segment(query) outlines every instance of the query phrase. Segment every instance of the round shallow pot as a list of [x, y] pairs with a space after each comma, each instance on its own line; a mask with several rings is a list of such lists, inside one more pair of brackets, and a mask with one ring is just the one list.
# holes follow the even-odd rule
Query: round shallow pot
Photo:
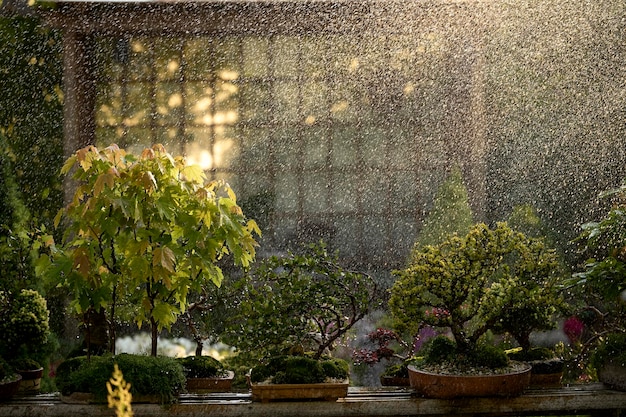
[[445, 399], [463, 397], [487, 397], [494, 396], [511, 397], [520, 395], [529, 386], [531, 366], [527, 364], [523, 370], [514, 373], [497, 375], [451, 375], [435, 374], [419, 370], [413, 366], [409, 366], [409, 376], [411, 387], [415, 389], [417, 394], [425, 397]]
[[41, 386], [41, 380], [43, 376], [43, 368], [40, 368], [36, 370], [16, 370], [22, 376], [22, 380], [19, 387], [19, 392], [22, 394], [35, 394], [39, 393]]
[[604, 365], [598, 372], [598, 379], [610, 388], [622, 391], [626, 391], [626, 366], [609, 362]]
[[8, 382], [0, 383], [0, 401], [5, 401], [11, 398], [17, 393], [22, 379], [21, 375], [18, 374], [17, 378], [13, 380]]
[[543, 360], [531, 361], [527, 362], [532, 366], [531, 372], [530, 387], [535, 389], [540, 388], [557, 388], [561, 386], [564, 367], [564, 362], [559, 359], [552, 359], [548, 360]]

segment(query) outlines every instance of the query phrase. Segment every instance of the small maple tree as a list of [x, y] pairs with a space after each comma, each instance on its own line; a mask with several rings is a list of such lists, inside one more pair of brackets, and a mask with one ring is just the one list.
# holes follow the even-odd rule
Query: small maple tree
[[117, 305], [124, 299], [127, 308], [134, 309], [133, 314], [138, 326], [147, 321], [151, 325], [152, 355], [156, 355], [158, 333], [164, 328], [169, 328], [188, 307], [188, 295], [208, 285], [220, 285], [224, 276], [217, 261], [230, 254], [235, 264], [247, 268], [254, 259], [256, 242], [253, 234], [261, 235], [255, 221], [246, 218], [236, 201], [236, 195], [228, 185], [220, 181], [206, 182], [205, 173], [197, 166], [186, 165], [183, 157], [172, 157], [162, 145], [156, 145], [137, 156], [112, 145], [102, 150], [90, 146], [79, 150], [69, 158], [63, 167], [62, 174], [72, 173], [76, 186], [73, 198], [54, 220], [57, 226], [63, 221], [65, 230], [61, 244], [57, 247], [50, 236], [47, 242], [51, 256], [42, 258], [37, 270], [44, 271], [59, 285], [65, 286], [74, 297], [72, 305], [77, 313], [82, 314], [106, 309], [110, 328], [111, 348], [114, 352], [114, 323]]

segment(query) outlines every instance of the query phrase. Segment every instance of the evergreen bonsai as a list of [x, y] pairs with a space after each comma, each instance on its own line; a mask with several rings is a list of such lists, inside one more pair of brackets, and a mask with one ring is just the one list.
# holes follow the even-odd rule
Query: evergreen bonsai
[[[438, 245], [419, 247], [414, 251], [412, 262], [406, 269], [393, 272], [398, 278], [391, 290], [390, 307], [398, 329], [415, 333], [425, 324], [449, 330], [452, 336], [453, 350], [456, 356], [465, 358], [470, 361], [493, 357], [488, 348], [483, 347], [482, 340], [488, 332], [504, 328], [508, 331], [522, 332], [525, 328], [523, 320], [516, 327], [512, 315], [507, 316], [508, 309], [520, 313], [519, 308], [529, 304], [536, 310], [552, 308], [552, 299], [542, 298], [535, 300], [522, 299], [517, 295], [522, 292], [530, 276], [545, 279], [552, 277], [556, 263], [555, 254], [536, 241], [527, 238], [521, 233], [513, 231], [504, 223], [499, 223], [492, 229], [484, 224], [476, 224], [466, 236], [450, 236]], [[486, 363], [499, 364], [496, 360], [488, 359]]]
[[204, 378], [221, 377], [226, 376], [227, 372], [221, 362], [210, 356], [189, 356], [181, 358], [175, 358], [182, 366], [185, 374], [187, 378]]

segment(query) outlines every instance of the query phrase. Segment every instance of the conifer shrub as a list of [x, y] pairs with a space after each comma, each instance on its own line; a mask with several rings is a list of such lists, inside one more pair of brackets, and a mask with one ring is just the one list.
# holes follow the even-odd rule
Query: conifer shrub
[[123, 373], [125, 380], [131, 384], [131, 392], [133, 396], [157, 396], [162, 404], [175, 402], [179, 393], [183, 390], [186, 380], [182, 365], [173, 358], [159, 356], [155, 357], [151, 356], [121, 354], [116, 356], [93, 356], [89, 358], [83, 356], [69, 359], [60, 364], [57, 370], [56, 383], [62, 395], [68, 395], [75, 392], [87, 392], [93, 394], [97, 401], [106, 401], [108, 392], [106, 384], [114, 371], [114, 366], [117, 362], [119, 368]]

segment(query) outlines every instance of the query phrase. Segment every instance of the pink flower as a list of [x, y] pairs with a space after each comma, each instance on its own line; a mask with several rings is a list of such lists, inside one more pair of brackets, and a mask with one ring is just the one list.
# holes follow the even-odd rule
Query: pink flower
[[563, 330], [565, 334], [569, 339], [570, 343], [574, 343], [580, 340], [581, 337], [584, 330], [584, 324], [577, 316], [572, 316], [565, 320], [563, 326]]

